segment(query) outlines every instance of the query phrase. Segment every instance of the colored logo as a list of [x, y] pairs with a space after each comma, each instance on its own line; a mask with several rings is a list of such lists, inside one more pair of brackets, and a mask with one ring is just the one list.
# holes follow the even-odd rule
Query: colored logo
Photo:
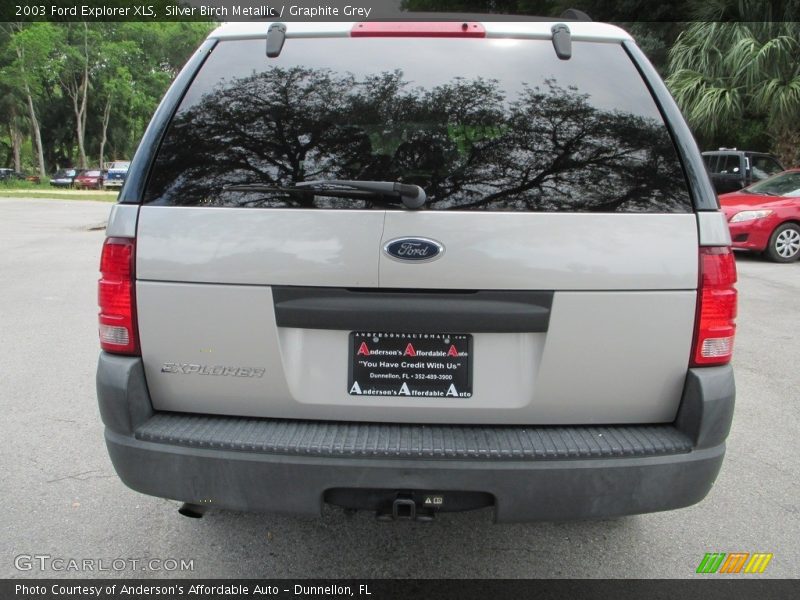
[[443, 245], [433, 240], [424, 238], [412, 238], [400, 238], [389, 241], [384, 247], [384, 252], [389, 256], [397, 260], [415, 262], [424, 262], [433, 260], [439, 257], [444, 251]]
[[773, 553], [758, 553], [737, 552], [733, 553], [706, 553], [697, 568], [695, 573], [708, 574], [718, 574], [763, 573], [773, 557]]

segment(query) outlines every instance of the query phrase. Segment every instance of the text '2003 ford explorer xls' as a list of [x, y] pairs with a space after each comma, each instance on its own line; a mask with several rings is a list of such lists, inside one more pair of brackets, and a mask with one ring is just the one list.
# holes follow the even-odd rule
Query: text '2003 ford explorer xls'
[[470, 23], [228, 24], [212, 33], [175, 81], [152, 119], [111, 216], [101, 261], [98, 395], [110, 456], [121, 479], [136, 491], [186, 502], [185, 512], [196, 515], [205, 507], [318, 515], [323, 503], [376, 511], [382, 516], [429, 518], [437, 512], [493, 506], [497, 521], [602, 517], [678, 508], [696, 503], [708, 493], [721, 465], [733, 411], [734, 384], [730, 361], [735, 328], [736, 274], [729, 234], [694, 139], [659, 77], [628, 35], [616, 27], [588, 22]]

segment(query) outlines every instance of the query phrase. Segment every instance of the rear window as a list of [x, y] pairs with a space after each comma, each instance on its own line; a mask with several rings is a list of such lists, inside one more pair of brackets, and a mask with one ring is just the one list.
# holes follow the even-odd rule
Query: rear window
[[155, 160], [144, 201], [158, 205], [281, 208], [373, 208], [371, 200], [276, 192], [226, 190], [226, 186], [248, 184], [291, 186], [302, 181], [324, 179], [398, 181], [420, 185], [428, 195], [427, 210], [689, 212], [691, 204], [682, 169], [663, 119], [633, 63], [619, 44], [574, 42], [572, 60], [559, 61], [550, 41], [502, 39], [289, 38], [277, 60], [266, 58], [264, 39], [218, 42], [186, 93], [170, 125]]

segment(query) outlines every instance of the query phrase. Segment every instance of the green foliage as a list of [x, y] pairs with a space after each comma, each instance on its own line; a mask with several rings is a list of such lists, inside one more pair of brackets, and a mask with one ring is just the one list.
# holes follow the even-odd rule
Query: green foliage
[[42, 180], [38, 183], [32, 181], [13, 179], [5, 179], [0, 182], [0, 189], [5, 190], [46, 190], [50, 189], [49, 183], [49, 179]]
[[0, 73], [4, 85], [11, 89], [28, 87], [34, 95], [41, 94], [55, 67], [56, 59], [56, 48], [63, 44], [62, 30], [50, 23], [45, 22], [16, 27], [12, 24], [5, 24], [4, 44], [0, 52], [3, 63]]
[[77, 95], [79, 105], [86, 84], [85, 148], [89, 165], [98, 164], [104, 129], [107, 137], [103, 150], [105, 160], [131, 158], [152, 114], [171, 81], [214, 24], [206, 22], [101, 22], [88, 24], [35, 22], [31, 23], [0, 23], [0, 166], [13, 166], [11, 132], [14, 127], [26, 136], [21, 148], [23, 169], [34, 170], [37, 162], [30, 143], [31, 123], [27, 95], [29, 91], [42, 133], [44, 156], [48, 171], [78, 163], [77, 125], [72, 95]]
[[[741, 126], [746, 122], [759, 121], [763, 131], [772, 141], [773, 149], [782, 146], [785, 139], [797, 136], [800, 120], [800, 25], [796, 22], [775, 22], [750, 21], [746, 22], [693, 22], [678, 38], [670, 53], [668, 85], [690, 124], [702, 139], [719, 140], [726, 145], [740, 145], [744, 135], [754, 133]], [[785, 163], [793, 164], [800, 156], [777, 149]]]

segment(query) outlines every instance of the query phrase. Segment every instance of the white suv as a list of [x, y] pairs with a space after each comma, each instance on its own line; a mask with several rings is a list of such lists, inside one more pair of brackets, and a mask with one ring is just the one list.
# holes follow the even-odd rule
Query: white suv
[[731, 360], [736, 306], [735, 269], [727, 227], [693, 137], [661, 80], [626, 32], [608, 24], [568, 22], [227, 24], [212, 33], [173, 83], [147, 130], [110, 219], [101, 265], [98, 394], [109, 452], [120, 478], [136, 491], [186, 502], [184, 513], [198, 515], [207, 507], [318, 515], [323, 503], [374, 511], [385, 517], [430, 518], [437, 512], [493, 506], [498, 521], [599, 517], [671, 509], [696, 503], [708, 493], [722, 463], [735, 398]]

